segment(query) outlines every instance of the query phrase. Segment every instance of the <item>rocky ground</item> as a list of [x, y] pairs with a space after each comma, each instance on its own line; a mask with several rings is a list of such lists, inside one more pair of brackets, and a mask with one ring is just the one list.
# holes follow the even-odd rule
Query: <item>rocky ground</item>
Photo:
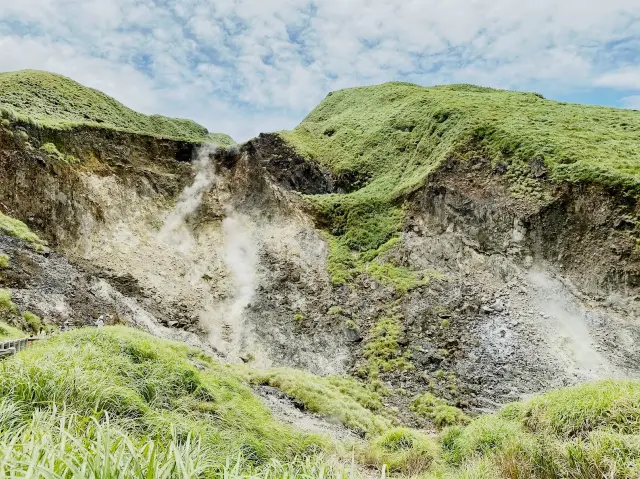
[[[383, 371], [379, 379], [396, 391], [386, 399], [408, 423], [414, 421], [407, 407], [414, 396], [429, 390], [470, 411], [486, 410], [531, 393], [596, 378], [640, 375], [640, 330], [633, 295], [612, 289], [601, 294], [585, 293], [579, 275], [567, 274], [558, 265], [527, 248], [527, 228], [510, 216], [492, 212], [499, 202], [480, 203], [453, 197], [439, 202], [436, 193], [417, 203], [398, 245], [386, 254], [386, 260], [432, 278], [405, 293], [362, 274], [352, 285], [332, 286], [327, 270], [328, 243], [295, 188], [315, 193], [347, 188], [349, 179], [333, 177], [278, 147], [277, 141], [270, 137], [245, 145], [243, 150], [210, 157], [210, 161], [191, 168], [169, 157], [157, 164], [150, 162], [80, 171], [71, 184], [61, 184], [62, 176], [32, 162], [27, 154], [13, 173], [16, 179], [32, 175], [54, 207], [56, 225], [45, 225], [47, 216], [22, 188], [7, 190], [4, 200], [12, 211], [37, 211], [42, 230], [52, 242], [52, 253], [40, 254], [19, 240], [0, 235], [0, 251], [10, 257], [9, 267], [2, 272], [2, 287], [10, 289], [16, 303], [55, 324], [68, 320], [79, 326], [104, 313], [110, 321], [136, 325], [159, 335], [198, 345], [231, 361], [251, 361], [255, 367], [292, 366], [324, 375], [349, 373], [369, 381], [367, 350], [381, 321], [392, 317], [400, 332], [392, 339], [391, 358], [405, 358], [410, 366]], [[310, 421], [309, 427], [325, 428], [307, 416], [298, 417], [289, 400], [267, 392], [265, 398], [293, 422]], [[51, 234], [72, 224], [74, 234]], [[488, 224], [489, 232], [479, 233]]]

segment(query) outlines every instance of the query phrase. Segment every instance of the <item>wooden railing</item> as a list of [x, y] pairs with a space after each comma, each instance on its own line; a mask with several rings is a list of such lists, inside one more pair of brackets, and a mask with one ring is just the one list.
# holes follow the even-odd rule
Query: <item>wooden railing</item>
[[30, 338], [25, 338], [9, 340], [4, 342], [0, 342], [0, 360], [9, 356], [13, 355], [22, 350], [25, 349], [35, 341], [41, 339], [37, 337], [32, 337]]

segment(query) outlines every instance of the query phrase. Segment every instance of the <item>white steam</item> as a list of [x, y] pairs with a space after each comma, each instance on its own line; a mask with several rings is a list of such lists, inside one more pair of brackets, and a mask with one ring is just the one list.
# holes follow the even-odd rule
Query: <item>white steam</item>
[[232, 276], [233, 292], [232, 300], [227, 304], [223, 311], [223, 324], [230, 329], [230, 336], [228, 341], [227, 354], [237, 357], [241, 348], [241, 339], [245, 330], [244, 317], [244, 310], [250, 303], [253, 297], [255, 289], [257, 254], [254, 240], [243, 218], [229, 209], [227, 218], [223, 221], [224, 247], [224, 261]]
[[185, 223], [187, 216], [195, 212], [202, 202], [204, 193], [209, 190], [216, 180], [210, 159], [210, 155], [216, 152], [216, 147], [212, 145], [204, 145], [198, 152], [197, 160], [193, 163], [196, 173], [194, 182], [183, 190], [174, 209], [168, 216], [160, 233], [160, 237], [168, 243], [176, 248], [180, 253], [185, 253], [194, 247], [194, 240]]
[[[257, 255], [255, 241], [249, 227], [250, 221], [230, 208], [226, 209], [226, 217], [222, 223], [222, 257], [229, 274], [229, 293], [225, 301], [213, 296], [201, 303], [200, 322], [210, 330], [209, 339], [210, 343], [230, 359], [237, 359], [242, 348], [242, 339], [249, 333], [245, 330], [244, 310], [250, 304], [255, 290]], [[202, 203], [204, 195], [216, 184], [216, 178], [210, 156], [217, 149], [213, 146], [205, 146], [199, 150], [197, 159], [193, 164], [195, 171], [194, 182], [183, 190], [174, 208], [167, 217], [159, 235], [160, 242], [170, 251], [179, 255], [181, 263], [190, 270], [189, 276], [199, 278], [193, 287], [210, 288], [201, 278], [200, 269], [207, 266], [198, 253], [194, 237], [186, 222], [187, 217], [194, 213]], [[221, 286], [225, 280], [223, 276], [211, 278]]]

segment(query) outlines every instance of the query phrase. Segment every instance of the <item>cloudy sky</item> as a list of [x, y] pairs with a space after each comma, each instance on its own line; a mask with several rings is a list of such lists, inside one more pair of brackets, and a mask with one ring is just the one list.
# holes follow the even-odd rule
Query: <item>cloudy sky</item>
[[294, 127], [329, 91], [346, 87], [402, 80], [427, 85], [446, 83], [467, 83], [540, 92], [549, 98], [640, 109], [640, 0], [15, 0], [0, 0], [0, 71], [34, 68], [57, 72], [105, 92], [138, 111], [193, 118], [213, 131], [227, 132], [239, 141], [261, 132]]

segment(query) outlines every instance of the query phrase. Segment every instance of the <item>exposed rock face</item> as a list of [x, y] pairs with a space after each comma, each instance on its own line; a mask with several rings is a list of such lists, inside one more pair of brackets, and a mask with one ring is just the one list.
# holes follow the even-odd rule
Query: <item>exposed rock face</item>
[[[195, 145], [98, 130], [55, 132], [33, 129], [28, 144], [4, 134], [0, 140], [0, 201], [2, 210], [28, 222], [49, 240], [56, 253], [45, 259], [17, 240], [2, 238], [0, 249], [11, 257], [12, 267], [2, 278], [18, 304], [57, 322], [70, 319], [82, 325], [92, 313], [104, 312], [162, 335], [207, 344], [229, 359], [304, 368], [317, 373], [366, 375], [372, 353], [368, 346], [383, 318], [395, 318], [394, 352], [412, 365], [380, 373], [383, 380], [414, 394], [430, 389], [468, 408], [484, 409], [531, 392], [598, 377], [637, 374], [640, 362], [637, 311], [638, 264], [629, 224], [621, 220], [634, 205], [591, 187], [548, 185], [550, 194], [546, 201], [512, 198], [502, 177], [506, 167], [497, 170], [482, 162], [450, 162], [408, 200], [409, 211], [402, 239], [384, 258], [414, 271], [437, 271], [428, 282], [402, 293], [363, 274], [350, 286], [332, 286], [327, 270], [328, 244], [300, 193], [318, 194], [350, 190], [349, 174], [339, 178], [298, 156], [276, 135], [263, 135], [240, 148], [212, 153], [202, 165], [215, 178], [177, 229], [163, 233], [165, 221], [197, 173], [189, 161], [198, 155]], [[78, 166], [54, 160], [37, 148], [49, 140], [82, 161]], [[544, 181], [543, 165], [533, 164], [532, 174]]]

